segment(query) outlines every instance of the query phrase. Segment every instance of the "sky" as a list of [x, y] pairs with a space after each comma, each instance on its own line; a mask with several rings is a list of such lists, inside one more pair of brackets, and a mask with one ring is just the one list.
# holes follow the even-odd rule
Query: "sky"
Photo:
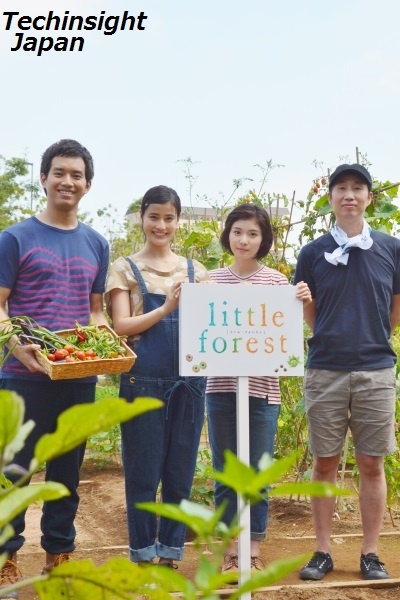
[[[193, 179], [192, 203], [205, 206], [204, 196], [220, 204], [231, 195], [235, 178], [251, 177], [241, 190], [260, 186], [261, 171], [253, 166], [271, 161], [278, 166], [270, 172], [264, 191], [305, 198], [314, 178], [348, 159], [355, 163], [357, 148], [369, 158], [372, 174], [380, 180], [400, 181], [400, 166], [398, 154], [400, 95], [400, 4], [395, 0], [334, 0], [273, 0], [84, 0], [0, 0], [0, 63], [1, 67], [0, 122], [0, 153], [7, 158], [22, 156], [32, 163], [35, 181], [39, 176], [41, 153], [60, 138], [75, 138], [89, 149], [95, 161], [95, 175], [90, 193], [83, 200], [82, 208], [91, 212], [111, 204], [121, 220], [131, 202], [153, 185], [164, 184], [176, 189], [184, 205], [189, 204], [189, 190], [182, 160], [191, 157]], [[146, 14], [145, 30], [119, 31], [106, 36], [102, 30], [78, 32], [19, 30], [16, 18], [46, 16], [51, 10], [57, 15], [101, 16]], [[83, 35], [84, 50], [60, 52], [11, 51], [17, 44], [16, 32], [28, 37]], [[6, 11], [20, 12], [6, 32]], [[313, 160], [323, 164], [316, 169]]]

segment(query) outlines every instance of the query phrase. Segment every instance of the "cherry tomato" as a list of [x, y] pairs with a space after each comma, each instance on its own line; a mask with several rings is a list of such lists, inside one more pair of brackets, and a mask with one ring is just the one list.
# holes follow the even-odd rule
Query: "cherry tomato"
[[64, 349], [57, 349], [54, 354], [55, 358], [56, 361], [65, 359], [66, 355], [68, 355]]
[[65, 357], [65, 361], [71, 363], [75, 362], [75, 360], [73, 356], [69, 355]]
[[84, 360], [85, 358], [85, 352], [83, 351], [79, 351], [79, 350], [75, 352], [75, 355], [78, 360]]
[[56, 359], [54, 354], [50, 353], [51, 354], [47, 354], [47, 358], [49, 361], [54, 362]]
[[71, 354], [75, 351], [74, 350], [73, 346], [68, 344], [69, 345], [64, 346], [64, 350], [65, 350], [69, 353], [67, 354]]
[[90, 350], [85, 351], [85, 357], [89, 357], [93, 358], [95, 355], [95, 353], [93, 349], [88, 349]]

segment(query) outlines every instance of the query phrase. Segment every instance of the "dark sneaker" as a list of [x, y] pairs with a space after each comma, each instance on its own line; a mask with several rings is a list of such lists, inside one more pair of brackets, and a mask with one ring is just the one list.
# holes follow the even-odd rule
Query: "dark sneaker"
[[330, 554], [322, 552], [317, 551], [313, 555], [309, 562], [300, 570], [299, 575], [300, 579], [305, 580], [320, 580], [329, 572], [333, 571], [333, 562]]
[[365, 580], [389, 579], [389, 575], [384, 567], [384, 563], [381, 562], [376, 554], [372, 553], [368, 553], [367, 555], [361, 554], [360, 564], [360, 568]]

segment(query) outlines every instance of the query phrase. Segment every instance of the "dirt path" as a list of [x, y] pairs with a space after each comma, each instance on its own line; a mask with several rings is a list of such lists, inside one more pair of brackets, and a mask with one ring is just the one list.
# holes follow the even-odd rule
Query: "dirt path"
[[[400, 580], [393, 580], [394, 587], [379, 589], [371, 587], [360, 579], [359, 566], [360, 542], [360, 523], [357, 502], [353, 498], [350, 505], [344, 503], [339, 517], [334, 522], [333, 556], [335, 565], [335, 571], [328, 575], [321, 584], [301, 582], [295, 572], [268, 591], [259, 592], [253, 596], [257, 600], [366, 600], [381, 599], [400, 600]], [[97, 565], [114, 556], [127, 556], [127, 535], [125, 521], [125, 504], [122, 469], [118, 466], [100, 468], [94, 467], [87, 461], [84, 465], [80, 490], [81, 502], [76, 524], [77, 528], [77, 550], [74, 555], [77, 559], [90, 558]], [[292, 557], [313, 550], [314, 542], [310, 506], [306, 501], [290, 501], [286, 499], [272, 499], [268, 536], [262, 546], [262, 556], [267, 563], [278, 558]], [[44, 565], [44, 554], [39, 545], [40, 535], [39, 525], [41, 510], [40, 506], [35, 505], [30, 508], [27, 514], [26, 542], [18, 557], [24, 578], [39, 573]], [[392, 577], [400, 579], [400, 520], [396, 517], [393, 525], [388, 511], [385, 516], [384, 531], [387, 535], [382, 535], [380, 545], [380, 556]], [[184, 559], [179, 567], [181, 573], [191, 579], [198, 565], [198, 556], [189, 542], [186, 547]], [[20, 593], [20, 600], [35, 600], [34, 590], [27, 588]], [[348, 587], [330, 588], [334, 584], [351, 585], [352, 580], [360, 583], [358, 587]], [[38, 475], [36, 481], [43, 479]]]

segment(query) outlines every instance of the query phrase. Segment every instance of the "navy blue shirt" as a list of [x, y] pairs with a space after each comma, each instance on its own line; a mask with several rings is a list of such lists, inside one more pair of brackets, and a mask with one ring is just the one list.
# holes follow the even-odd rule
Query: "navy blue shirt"
[[331, 234], [326, 234], [302, 248], [299, 256], [295, 274], [295, 282], [304, 281], [308, 284], [316, 304], [316, 314], [313, 336], [308, 340], [309, 348], [307, 367], [311, 368], [344, 371], [371, 370], [392, 367], [397, 360], [389, 340], [391, 332], [390, 313], [392, 296], [400, 293], [400, 240], [374, 230], [371, 235], [374, 242], [370, 249], [365, 250], [355, 247], [351, 249], [347, 265], [332, 265], [324, 257], [325, 252], [333, 252], [338, 246]]

